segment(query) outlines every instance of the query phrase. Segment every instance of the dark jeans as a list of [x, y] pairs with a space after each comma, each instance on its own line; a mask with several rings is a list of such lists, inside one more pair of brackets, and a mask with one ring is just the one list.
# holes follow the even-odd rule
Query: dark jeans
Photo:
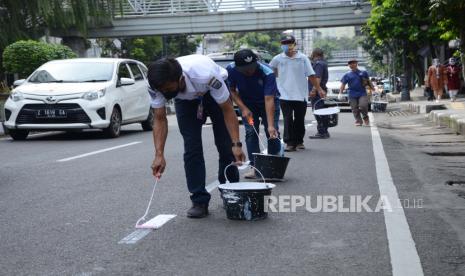
[[[184, 166], [188, 189], [191, 194], [191, 200], [195, 203], [208, 204], [211, 197], [205, 188], [206, 174], [205, 162], [203, 154], [202, 138], [201, 133], [204, 120], [197, 119], [197, 112], [200, 101], [199, 99], [193, 100], [184, 100], [176, 99], [175, 102], [176, 115], [180, 131], [183, 137], [184, 143]], [[221, 109], [208, 92], [202, 99], [203, 103], [204, 112], [209, 115], [213, 124], [213, 129], [215, 144], [219, 154], [219, 162], [218, 179], [220, 183], [225, 183], [224, 170], [227, 165], [234, 161], [234, 157], [232, 153], [231, 140], [225, 124], [223, 114]], [[236, 166], [232, 166], [227, 170], [227, 175], [230, 182], [238, 182], [240, 177]]]
[[[329, 116], [324, 116], [314, 115], [316, 119], [317, 123], [317, 129], [318, 133], [323, 135], [325, 134], [329, 134], [328, 130], [329, 120]], [[317, 96], [312, 98], [311, 100], [314, 110], [324, 108], [324, 100], [319, 100], [321, 99], [317, 93]]]
[[[267, 116], [266, 114], [265, 103], [245, 103], [245, 104], [253, 114], [254, 128], [247, 123], [247, 119], [243, 117], [242, 121], [245, 128], [245, 138], [248, 156], [249, 159], [252, 165], [254, 165], [254, 158], [253, 153], [260, 153], [260, 147], [259, 140], [256, 133], [255, 134], [254, 127], [258, 134], [260, 133], [259, 127], [260, 125], [260, 119], [265, 131], [266, 137], [269, 138]], [[275, 129], [279, 132], [279, 119], [280, 113], [279, 102], [275, 103], [274, 121], [274, 125]]]
[[[354, 117], [357, 122], [362, 122], [362, 116], [364, 118], [363, 119], [368, 119], [368, 96], [362, 96], [360, 97], [351, 97], [350, 96], [349, 101], [352, 111]], [[362, 115], [361, 117], [360, 112]]]
[[280, 100], [280, 104], [283, 115], [284, 127], [284, 136], [283, 134], [284, 141], [287, 145], [294, 146], [301, 144], [303, 144], [303, 139], [305, 135], [305, 116], [307, 108], [307, 101], [294, 101]]

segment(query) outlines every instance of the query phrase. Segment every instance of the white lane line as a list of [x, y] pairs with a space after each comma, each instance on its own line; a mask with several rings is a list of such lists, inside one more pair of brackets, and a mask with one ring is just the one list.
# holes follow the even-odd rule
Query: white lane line
[[[118, 242], [118, 244], [134, 244], [145, 237], [146, 236], [151, 232], [155, 230], [153, 229], [138, 229], [133, 232]], [[157, 216], [150, 220], [151, 221], [156, 221], [156, 229], [160, 229], [162, 226], [175, 217], [177, 216], [175, 215], [166, 215], [162, 214]]]
[[[393, 276], [406, 275], [411, 275], [422, 276], [423, 272], [419, 256], [413, 239], [410, 230], [403, 207], [392, 208], [392, 212], [386, 210], [383, 212], [385, 222]], [[385, 196], [392, 207], [399, 201], [399, 197], [391, 175], [389, 165], [383, 147], [379, 132], [375, 124], [374, 117], [370, 112], [370, 120], [372, 124], [371, 130], [378, 183], [381, 196]]]
[[134, 145], [142, 143], [142, 141], [137, 141], [135, 142], [134, 142], [117, 146], [100, 150], [87, 153], [71, 157], [58, 160], [56, 161], [59, 162], [64, 162], [68, 161], [85, 157], [101, 153], [117, 149]]

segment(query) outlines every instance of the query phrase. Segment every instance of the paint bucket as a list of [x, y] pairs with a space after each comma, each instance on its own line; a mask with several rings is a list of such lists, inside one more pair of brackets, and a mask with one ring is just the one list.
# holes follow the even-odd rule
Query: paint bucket
[[387, 107], [388, 102], [384, 101], [373, 101], [372, 104], [372, 112], [385, 112]]
[[290, 158], [289, 157], [272, 155], [259, 153], [253, 153], [254, 159], [254, 164], [258, 171], [260, 171], [263, 176], [266, 180], [282, 181], [284, 177]]
[[272, 190], [275, 186], [274, 184], [258, 182], [240, 182], [236, 183], [232, 183], [220, 184], [218, 187], [221, 193], [226, 213], [227, 218], [233, 220], [243, 220], [252, 221], [265, 219], [268, 215], [267, 210], [265, 210], [265, 196], [270, 196]]
[[315, 110], [314, 108], [319, 101], [324, 100], [322, 99], [318, 99], [312, 107], [313, 114], [317, 116], [323, 117], [323, 119], [326, 119], [328, 128], [329, 127], [334, 127], [338, 125], [338, 115], [340, 112], [340, 110], [338, 106], [318, 109]]

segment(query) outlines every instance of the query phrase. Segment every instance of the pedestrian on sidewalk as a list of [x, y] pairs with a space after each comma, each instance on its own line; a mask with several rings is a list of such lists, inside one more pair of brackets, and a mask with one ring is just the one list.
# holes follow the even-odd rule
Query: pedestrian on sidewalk
[[[316, 80], [324, 91], [327, 92], [326, 84], [328, 80], [328, 67], [326, 62], [324, 59], [324, 54], [323, 50], [319, 48], [315, 48], [312, 52], [311, 57], [310, 57], [315, 74]], [[328, 129], [329, 121], [328, 116], [324, 116], [314, 115], [316, 119], [317, 123], [317, 129], [318, 133], [308, 137], [311, 139], [328, 139], [330, 136]], [[308, 82], [310, 94], [309, 95], [314, 110], [324, 108], [324, 99], [326, 96], [326, 94], [322, 94], [317, 91], [313, 86], [310, 81]]]
[[342, 99], [342, 93], [344, 90], [347, 83], [348, 85], [348, 91], [349, 101], [355, 121], [355, 126], [362, 126], [362, 119], [365, 126], [369, 126], [368, 107], [369, 102], [366, 89], [367, 86], [374, 90], [373, 85], [369, 79], [368, 73], [366, 71], [362, 71], [358, 69], [358, 62], [355, 58], [348, 61], [348, 65], [350, 69], [341, 79], [341, 84], [339, 93], [338, 98]]
[[316, 81], [315, 73], [307, 56], [297, 51], [295, 38], [291, 35], [286, 35], [281, 40], [281, 46], [283, 53], [276, 55], [270, 63], [275, 73], [277, 80], [278, 89], [280, 93], [280, 103], [284, 121], [284, 142], [287, 144], [286, 151], [296, 151], [296, 149], [305, 149], [303, 142], [305, 134], [305, 116], [307, 108], [308, 92], [308, 78], [318, 92], [324, 94], [324, 92]]
[[447, 77], [446, 68], [442, 65], [440, 63], [439, 59], [435, 58], [434, 60], [433, 58], [433, 64], [429, 67], [428, 72], [428, 80], [427, 87], [429, 87], [433, 90], [435, 98], [436, 98], [436, 103], [440, 101], [443, 94], [443, 90], [445, 85], [447, 85]]
[[[165, 170], [166, 164], [164, 153], [168, 130], [168, 125], [165, 107], [167, 101], [174, 98], [176, 113], [179, 129], [184, 141], [184, 166], [188, 190], [191, 194], [192, 207], [187, 211], [187, 216], [191, 218], [200, 218], [208, 215], [208, 207], [211, 196], [205, 188], [206, 172], [202, 142], [202, 126], [206, 119], [206, 115], [210, 116], [213, 126], [213, 132], [216, 147], [219, 153], [219, 162], [218, 179], [220, 183], [225, 183], [224, 168], [233, 161], [242, 162], [245, 158], [239, 136], [238, 120], [235, 114], [228, 89], [224, 81], [227, 77], [227, 71], [208, 57], [201, 55], [190, 55], [177, 58], [162, 58], [150, 64], [148, 72], [149, 92], [152, 98], [151, 105], [154, 110], [154, 118], [153, 137], [155, 149], [155, 156], [152, 167], [154, 177], [160, 177]], [[237, 182], [239, 178], [237, 167], [233, 167], [227, 170], [228, 179], [232, 182]]]
[[449, 63], [446, 69], [447, 77], [447, 87], [451, 102], [455, 102], [457, 94], [460, 89], [460, 74], [462, 69], [458, 64], [457, 66], [455, 58], [452, 57], [449, 59]]
[[[279, 94], [273, 70], [267, 65], [259, 61], [257, 56], [251, 49], [243, 49], [238, 51], [234, 55], [234, 62], [227, 66], [228, 76], [228, 81], [232, 97], [234, 101], [241, 110], [242, 120], [245, 130], [245, 138], [248, 156], [251, 164], [254, 165], [254, 158], [253, 153], [260, 153], [259, 137], [256, 136], [260, 131], [260, 122], [262, 123], [267, 138], [278, 138], [280, 108], [279, 107]], [[252, 179], [256, 178], [255, 169], [251, 169], [251, 171], [244, 175], [245, 178]], [[253, 126], [248, 123], [253, 121]]]

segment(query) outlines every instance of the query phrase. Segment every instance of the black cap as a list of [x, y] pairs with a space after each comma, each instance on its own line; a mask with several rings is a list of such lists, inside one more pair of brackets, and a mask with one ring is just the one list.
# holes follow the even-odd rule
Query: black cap
[[281, 44], [294, 44], [295, 42], [295, 37], [291, 35], [285, 35], [287, 36], [283, 36], [281, 39]]
[[347, 64], [356, 63], [357, 63], [359, 62], [355, 59], [350, 59]]
[[258, 57], [252, 50], [248, 49], [243, 49], [238, 51], [234, 54], [234, 58], [235, 66], [238, 67], [242, 67], [257, 63]]

